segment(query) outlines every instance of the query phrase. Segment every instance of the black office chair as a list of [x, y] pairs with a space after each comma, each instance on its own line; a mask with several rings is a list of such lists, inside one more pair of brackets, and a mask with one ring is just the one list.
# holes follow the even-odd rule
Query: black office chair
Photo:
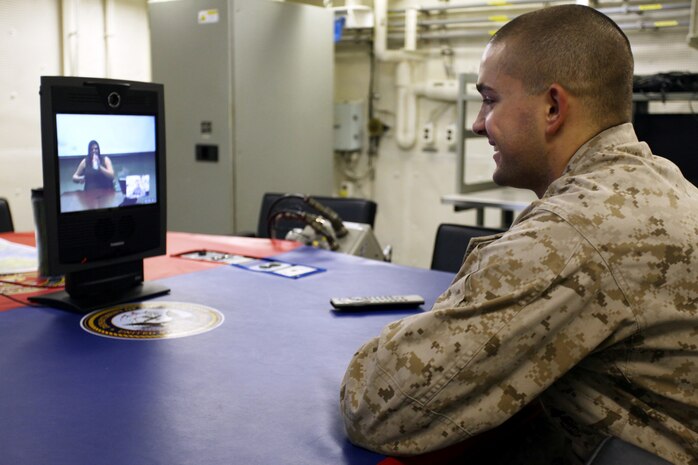
[[13, 220], [8, 201], [4, 198], [0, 198], [0, 232], [14, 232]]
[[505, 231], [500, 229], [444, 223], [439, 225], [436, 234], [431, 265], [431, 270], [436, 270], [452, 272], [456, 272], [460, 269], [466, 249], [470, 240], [474, 237], [496, 234]]
[[636, 446], [621, 440], [617, 438], [609, 437], [602, 442], [596, 450], [593, 455], [586, 463], [586, 465], [671, 465], [669, 462]]
[[[367, 224], [374, 228], [377, 207], [376, 201], [356, 198], [345, 198], [310, 195], [313, 199], [335, 211], [343, 221]], [[267, 193], [263, 196], [257, 230], [257, 237], [269, 238], [269, 221], [270, 213], [282, 210], [298, 210], [313, 213], [317, 213], [299, 197], [291, 196], [281, 199], [288, 194], [274, 193]], [[278, 223], [275, 235], [278, 239], [285, 237], [286, 233], [294, 228], [303, 226], [302, 221], [288, 220], [283, 220], [283, 224]]]

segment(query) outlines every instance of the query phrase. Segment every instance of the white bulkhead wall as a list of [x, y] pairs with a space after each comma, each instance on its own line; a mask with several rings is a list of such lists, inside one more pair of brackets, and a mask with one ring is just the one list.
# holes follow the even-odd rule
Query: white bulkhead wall
[[[337, 193], [342, 186], [349, 194], [373, 198], [379, 204], [376, 233], [382, 245], [391, 244], [394, 248], [393, 260], [398, 263], [425, 267], [429, 265], [436, 227], [442, 222], [475, 223], [474, 212], [454, 212], [451, 207], [440, 203], [441, 196], [455, 192], [455, 154], [445, 139], [446, 130], [455, 120], [455, 107], [450, 101], [451, 84], [459, 73], [476, 73], [481, 53], [488, 37], [437, 38], [428, 40], [420, 39], [420, 27], [402, 37], [391, 39], [392, 31], [375, 28], [374, 112], [390, 128], [382, 138], [377, 154], [369, 163], [366, 153], [335, 155]], [[41, 171], [38, 86], [40, 75], [81, 75], [142, 80], [151, 80], [147, 0], [35, 0], [31, 2], [0, 0], [0, 173], [0, 196], [8, 198], [11, 204], [17, 231], [33, 230], [30, 190], [42, 184]], [[628, 32], [635, 53], [637, 74], [673, 71], [698, 71], [698, 51], [686, 46], [687, 26]], [[370, 49], [365, 45], [339, 45], [335, 55], [335, 93], [337, 101], [363, 101], [367, 108], [370, 73]], [[328, 7], [350, 5], [372, 8], [375, 20], [398, 9], [414, 10], [406, 16], [406, 25], [426, 19], [416, 8], [422, 5], [445, 5], [465, 2], [376, 0], [310, 0], [303, 2]], [[421, 127], [433, 123], [434, 141], [428, 148], [419, 138]], [[498, 220], [497, 211], [487, 211], [486, 222], [492, 226]], [[444, 94], [426, 96], [437, 89]]]

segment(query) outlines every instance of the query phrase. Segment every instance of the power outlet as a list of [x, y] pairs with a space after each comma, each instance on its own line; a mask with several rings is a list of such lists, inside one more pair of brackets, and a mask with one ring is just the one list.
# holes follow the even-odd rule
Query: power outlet
[[453, 149], [456, 147], [457, 141], [456, 127], [455, 123], [451, 123], [446, 127], [445, 132], [445, 138], [447, 145], [449, 149]]
[[433, 122], [428, 122], [423, 126], [421, 134], [421, 139], [424, 146], [430, 146], [434, 145], [435, 140], [435, 136], [434, 134], [435, 130]]

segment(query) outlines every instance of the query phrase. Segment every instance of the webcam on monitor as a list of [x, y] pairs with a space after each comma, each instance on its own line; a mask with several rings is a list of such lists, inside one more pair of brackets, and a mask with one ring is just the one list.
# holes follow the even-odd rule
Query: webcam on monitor
[[143, 281], [143, 258], [165, 254], [166, 248], [166, 204], [164, 91], [161, 84], [121, 80], [75, 77], [42, 77], [40, 90], [45, 237], [41, 238], [47, 263], [46, 270], [50, 276], [65, 275], [65, 291], [33, 297], [32, 301], [50, 306], [84, 312], [121, 303], [145, 299], [170, 292], [166, 287]]

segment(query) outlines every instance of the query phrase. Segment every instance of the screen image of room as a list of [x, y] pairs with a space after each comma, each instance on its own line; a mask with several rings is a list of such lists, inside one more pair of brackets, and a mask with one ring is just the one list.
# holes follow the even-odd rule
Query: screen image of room
[[[62, 213], [139, 204], [155, 203], [157, 199], [155, 117], [149, 115], [57, 114], [56, 119], [58, 150], [59, 180]], [[88, 163], [88, 149], [94, 142], [98, 143], [100, 156], [109, 159], [113, 173], [112, 187], [97, 189], [93, 191], [86, 190], [84, 183], [76, 182], [73, 178], [82, 162]], [[89, 168], [82, 168], [84, 173]]]

